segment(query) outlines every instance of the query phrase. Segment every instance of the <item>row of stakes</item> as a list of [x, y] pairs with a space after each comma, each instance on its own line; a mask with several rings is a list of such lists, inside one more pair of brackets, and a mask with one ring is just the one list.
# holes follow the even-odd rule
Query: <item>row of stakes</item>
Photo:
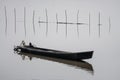
[[[89, 27], [88, 26], [89, 30], [89, 37], [91, 33], [91, 16], [89, 12], [89, 23], [88, 24], [86, 23], [80, 23], [79, 20], [79, 11], [78, 9], [77, 15], [77, 19], [76, 23], [70, 22], [68, 22], [67, 17], [67, 10], [65, 10], [65, 22], [60, 22], [58, 19], [58, 15], [56, 12], [56, 22], [55, 23], [57, 24], [56, 28], [56, 32], [58, 32], [58, 24], [65, 24], [65, 28], [66, 26], [65, 31], [66, 34], [65, 34], [67, 38], [68, 33], [67, 35], [68, 31], [67, 33], [68, 24], [74, 25], [78, 25], [76, 26], [77, 28], [77, 34], [79, 38], [79, 25], [88, 25]], [[46, 25], [46, 37], [48, 34], [48, 23], [50, 23], [48, 20], [48, 16], [47, 9], [45, 9], [46, 19], [46, 21], [41, 21], [39, 17], [39, 19], [38, 24], [39, 22], [39, 27], [41, 23], [45, 23]], [[100, 38], [101, 34], [101, 24], [102, 26], [101, 21], [101, 16], [99, 11], [98, 18], [98, 35]], [[8, 24], [7, 15], [7, 10], [5, 5], [4, 9], [5, 13], [5, 33], [7, 36], [7, 29], [8, 25], [7, 22]], [[33, 26], [33, 31], [35, 35], [35, 10], [33, 10], [32, 22]], [[24, 27], [25, 37], [26, 35], [26, 9], [24, 6]], [[14, 8], [14, 24], [15, 28], [14, 26], [15, 30], [14, 29], [15, 33], [16, 35], [16, 21], [17, 23], [16, 19], [17, 15], [16, 17], [16, 8]], [[111, 20], [109, 16], [109, 22], [108, 20], [109, 24], [109, 33], [111, 30]]]

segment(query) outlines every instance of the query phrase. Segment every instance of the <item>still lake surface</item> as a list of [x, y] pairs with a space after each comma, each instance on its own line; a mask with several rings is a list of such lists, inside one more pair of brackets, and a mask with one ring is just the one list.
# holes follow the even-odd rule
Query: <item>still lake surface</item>
[[[0, 0], [0, 80], [120, 80], [120, 26], [119, 22], [120, 20], [120, 15], [119, 4], [120, 2], [117, 0], [101, 0], [97, 1], [93, 0], [90, 1], [86, 0], [65, 0], [57, 0], [59, 1], [53, 0]], [[93, 57], [90, 59], [82, 61], [84, 62], [79, 62], [69, 61], [57, 59], [48, 58], [34, 55], [27, 54], [23, 55], [15, 53], [13, 49], [14, 49], [14, 47], [20, 44], [22, 40], [26, 40], [25, 41], [27, 45], [30, 41], [34, 44], [39, 47], [65, 51], [76, 52], [80, 52], [85, 51], [94, 50]], [[77, 15], [78, 9], [79, 11], [79, 22], [84, 22], [88, 24], [86, 25], [79, 25], [79, 39], [76, 31], [77, 25], [72, 25], [68, 24], [67, 26], [68, 30], [67, 36], [66, 38], [65, 33], [66, 25], [64, 24], [57, 25], [59, 27], [58, 32], [57, 34], [56, 32], [56, 12], [58, 15], [58, 20], [61, 21], [65, 22], [65, 10], [66, 10], [68, 18], [68, 22], [76, 22]], [[47, 9], [48, 19], [49, 22], [48, 27], [48, 34], [46, 37], [46, 24], [39, 24], [39, 19], [42, 21], [46, 21], [46, 18], [45, 9]], [[101, 14], [101, 35], [102, 36], [98, 37], [98, 15], [99, 11]], [[89, 21], [88, 16], [90, 12], [91, 16], [91, 34], [89, 35], [88, 23]], [[33, 31], [33, 11], [35, 11], [35, 17], [34, 21], [35, 29], [35, 34]], [[111, 21], [111, 32], [109, 32], [109, 26], [108, 19], [110, 15]], [[14, 9], [16, 9], [16, 35], [15, 32], [15, 14]], [[7, 28], [6, 25], [6, 19], [5, 12], [7, 16]], [[26, 25], [26, 37], [24, 28]], [[23, 12], [26, 7], [26, 13]], [[5, 9], [5, 5], [6, 7], [6, 12]], [[25, 16], [24, 14], [26, 14], [26, 18]], [[26, 22], [25, 24], [23, 23]], [[4, 32], [6, 31], [7, 33]]]
[[[105, 40], [106, 41], [98, 40], [100, 41], [96, 44], [100, 46], [96, 46], [95, 43], [92, 45], [94, 50], [93, 58], [88, 60], [83, 60], [86, 62], [76, 62], [68, 61], [53, 59], [45, 58], [40, 56], [30, 55], [29, 54], [21, 55], [13, 52], [15, 51], [13, 50], [15, 45], [19, 45], [20, 39], [16, 40], [15, 40], [11, 37], [3, 37], [2, 39], [1, 37], [0, 48], [1, 53], [0, 58], [0, 79], [3, 80], [81, 80], [102, 80], [100, 79], [106, 80], [104, 79], [113, 80], [118, 80], [120, 79], [119, 75], [120, 71], [119, 69], [120, 65], [119, 60], [120, 60], [119, 55], [120, 57], [118, 50], [119, 52], [119, 46], [115, 46], [118, 44], [114, 44]], [[73, 43], [74, 44], [67, 43], [72, 47], [66, 48], [64, 48], [64, 50], [69, 51], [76, 51], [76, 50], [80, 51], [80, 49], [73, 45], [77, 45]], [[61, 45], [63, 47], [65, 43]], [[73, 47], [75, 48], [77, 49], [72, 49]], [[86, 49], [87, 51], [87, 48], [83, 48]], [[31, 56], [32, 58], [32, 59], [30, 58]]]

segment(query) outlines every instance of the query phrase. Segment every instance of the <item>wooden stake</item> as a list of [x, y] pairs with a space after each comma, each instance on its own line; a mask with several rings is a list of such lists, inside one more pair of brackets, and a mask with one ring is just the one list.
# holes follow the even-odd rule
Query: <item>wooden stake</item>
[[24, 7], [24, 25], [25, 35], [26, 37], [26, 7]]
[[65, 9], [65, 15], [66, 27], [66, 38], [67, 36], [67, 11]]
[[4, 6], [5, 14], [5, 33], [7, 36], [7, 13], [6, 6]]
[[40, 16], [39, 18], [39, 29], [40, 27]]
[[48, 18], [47, 9], [45, 9], [46, 17], [46, 37], [48, 34]]
[[77, 16], [77, 33], [79, 39], [79, 25], [78, 27], [79, 19], [79, 11], [78, 9]]
[[101, 27], [100, 29], [101, 24], [100, 20], [101, 18], [100, 17], [100, 13], [99, 11], [99, 15], [98, 18], [99, 16], [98, 21], [98, 34], [100, 38], [101, 34], [100, 31], [101, 33]]
[[35, 10], [33, 10], [33, 20], [32, 18], [33, 24], [33, 30], [35, 36], [35, 25], [34, 20], [35, 14]]
[[56, 31], [58, 34], [58, 16], [56, 12], [56, 25], [57, 23]]
[[14, 8], [14, 29], [15, 27], [14, 31], [16, 35], [16, 8]]

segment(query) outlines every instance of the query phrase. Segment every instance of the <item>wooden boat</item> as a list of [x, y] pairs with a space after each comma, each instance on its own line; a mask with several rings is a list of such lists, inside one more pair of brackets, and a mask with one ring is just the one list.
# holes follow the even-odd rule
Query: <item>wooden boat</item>
[[22, 46], [16, 46], [14, 49], [14, 51], [21, 52], [30, 53], [38, 55], [51, 57], [55, 58], [59, 58], [68, 60], [72, 60], [79, 61], [83, 59], [88, 59], [92, 58], [93, 52], [93, 51], [79, 52], [71, 52], [63, 51], [48, 49], [44, 48], [40, 48], [32, 46], [30, 42], [30, 45], [26, 45], [23, 43], [22, 42]]

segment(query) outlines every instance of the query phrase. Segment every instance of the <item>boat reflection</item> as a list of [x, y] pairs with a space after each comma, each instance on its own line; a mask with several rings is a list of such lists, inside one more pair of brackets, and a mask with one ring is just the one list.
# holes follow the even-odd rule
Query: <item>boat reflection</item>
[[26, 56], [27, 57], [31, 60], [34, 58], [38, 58], [42, 59], [56, 62], [68, 65], [68, 66], [72, 66], [78, 69], [81, 69], [87, 71], [93, 75], [94, 74], [94, 70], [91, 64], [85, 61], [81, 61], [83, 60], [79, 61], [65, 60], [64, 59], [54, 58], [43, 56], [39, 55], [35, 55], [30, 53], [16, 52], [14, 52], [21, 56], [24, 61]]

